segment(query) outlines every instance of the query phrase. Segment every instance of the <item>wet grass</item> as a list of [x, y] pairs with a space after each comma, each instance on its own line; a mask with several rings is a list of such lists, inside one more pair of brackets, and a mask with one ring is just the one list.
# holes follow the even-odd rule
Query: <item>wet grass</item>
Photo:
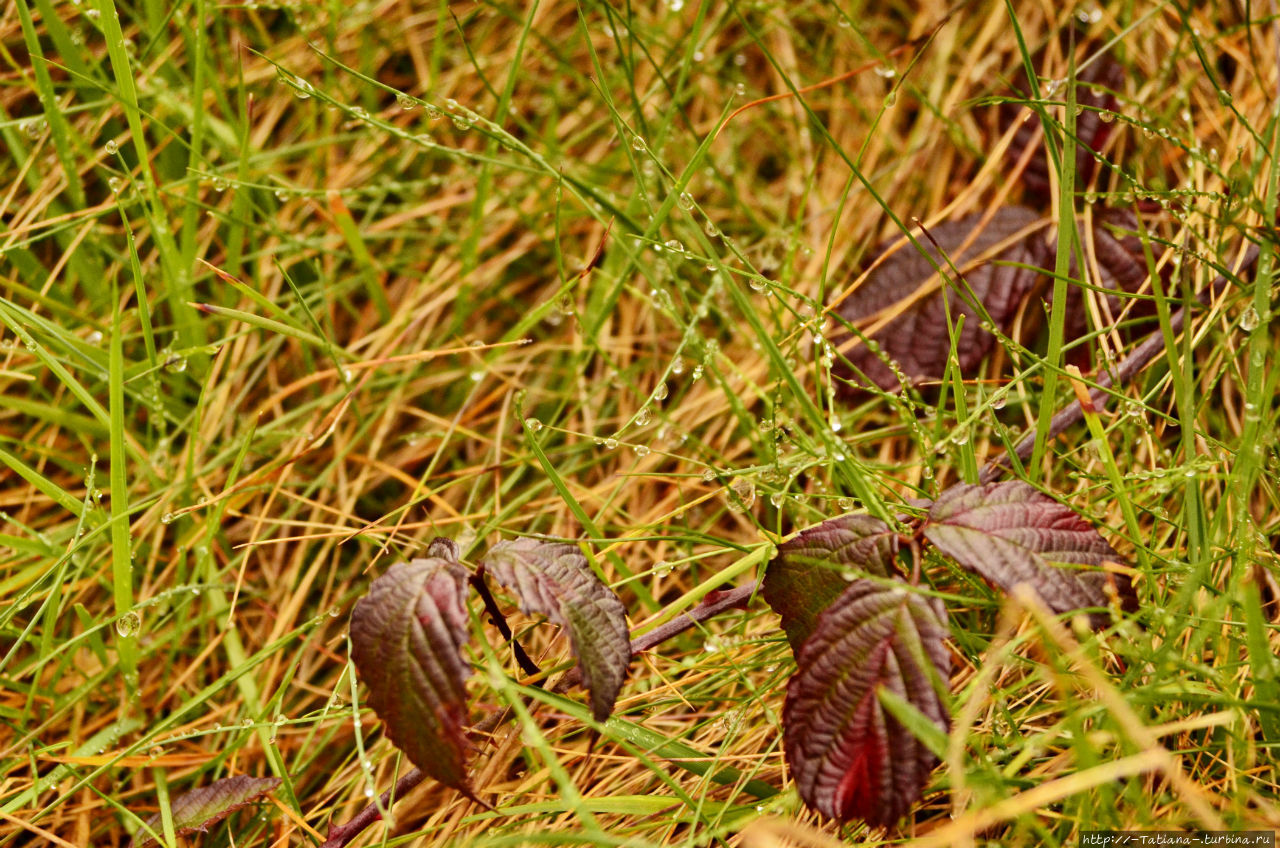
[[[1280, 827], [1272, 747], [1280, 737], [1273, 604], [1277, 461], [1272, 295], [1277, 186], [1275, 22], [1242, 20], [1234, 10], [1139, 3], [1124, 12], [979, 5], [898, 12], [817, 4], [251, 4], [67, 3], [21, 0], [0, 18], [9, 74], [0, 94], [0, 385], [0, 844], [118, 845], [178, 794], [232, 773], [282, 777], [274, 802], [221, 823], [204, 844], [313, 844], [409, 768], [380, 734], [348, 661], [345, 617], [372, 577], [444, 534], [472, 555], [498, 539], [535, 532], [586, 540], [642, 631], [724, 581], [748, 580], [780, 536], [852, 508], [884, 514], [964, 477], [1074, 396], [1057, 369], [1072, 347], [1054, 331], [917, 403], [837, 397], [823, 307], [857, 282], [860, 261], [915, 218], [930, 224], [1022, 196], [999, 145], [992, 98], [1077, 11], [1085, 63], [1106, 43], [1127, 75], [1099, 177], [1045, 209], [1063, 234], [1102, 204], [1142, 205], [1154, 259], [1173, 244], [1171, 282], [1146, 288], [1164, 318], [1234, 262], [1248, 239], [1264, 246], [1257, 275], [1237, 278], [1126, 391], [1127, 399], [1045, 446], [1026, 474], [1092, 520], [1138, 571], [1143, 622], [1094, 638], [1042, 619], [934, 562], [932, 581], [955, 595], [952, 749], [915, 816], [889, 835], [832, 828], [799, 806], [781, 760], [779, 713], [793, 659], [762, 600], [638, 657], [606, 737], [592, 746], [581, 705], [525, 688], [510, 653], [496, 652], [510, 679], [472, 683], [480, 701], [521, 703], [521, 713], [480, 742], [474, 781], [496, 813], [429, 783], [394, 808], [394, 828], [371, 827], [357, 844], [819, 844], [874, 841], [1067, 845], [1091, 828]], [[1069, 62], [1051, 48], [1036, 70], [1045, 86], [1037, 108], [1062, 125]], [[1093, 366], [1116, 362], [1135, 342], [1103, 325], [1085, 343]], [[527, 636], [540, 660], [562, 661], [568, 648], [538, 628]]]

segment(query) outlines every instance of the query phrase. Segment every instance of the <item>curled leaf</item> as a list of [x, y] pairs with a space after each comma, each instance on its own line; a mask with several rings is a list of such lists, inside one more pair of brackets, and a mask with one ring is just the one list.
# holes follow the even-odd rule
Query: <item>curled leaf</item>
[[849, 514], [835, 517], [806, 529], [779, 545], [774, 559], [768, 564], [762, 586], [762, 595], [779, 617], [793, 652], [797, 652], [813, 630], [817, 618], [847, 587], [851, 579], [861, 576], [888, 577], [895, 572], [894, 560], [898, 544], [897, 536], [885, 522], [869, 515]]
[[446, 560], [452, 562], [458, 562], [460, 555], [459, 545], [452, 539], [445, 537], [435, 537], [428, 545], [426, 554], [428, 558], [434, 558]]
[[893, 587], [861, 578], [852, 582], [838, 599], [818, 617], [815, 628], [798, 653], [796, 673], [789, 683], [783, 716], [785, 756], [803, 801], [824, 815], [842, 821], [858, 818], [872, 825], [888, 825], [897, 821], [917, 799], [938, 758], [885, 709], [878, 694], [881, 687], [892, 692], [945, 732], [949, 722], [947, 706], [938, 690], [949, 669], [946, 618], [942, 605], [909, 590], [905, 583]]
[[[1099, 571], [1090, 573], [1056, 567], [1061, 564], [1100, 567], [1104, 562], [1118, 562], [1120, 557], [1098, 532], [1068, 507], [1042, 494], [1021, 480], [979, 485], [958, 484], [943, 492], [931, 507], [923, 530], [930, 542], [962, 565], [1008, 593], [1018, 584], [1028, 584], [1054, 613], [1108, 606], [1107, 582], [1112, 580], [1127, 609], [1137, 601], [1126, 577]], [[1094, 627], [1106, 625], [1106, 615], [1092, 616]]]
[[[916, 238], [924, 252], [909, 244], [898, 249], [873, 270], [836, 308], [841, 321], [865, 331], [895, 307], [903, 310], [868, 337], [878, 346], [878, 353], [854, 335], [839, 329], [833, 342], [842, 355], [834, 372], [859, 389], [872, 384], [890, 392], [899, 388], [899, 378], [881, 357], [893, 361], [911, 382], [942, 379], [952, 349], [951, 328], [962, 314], [965, 318], [955, 348], [961, 371], [971, 372], [994, 347], [996, 337], [982, 326], [984, 320], [973, 304], [980, 304], [994, 326], [1006, 331], [1024, 298], [1034, 289], [1042, 268], [1051, 267], [1052, 253], [1039, 226], [1044, 218], [1030, 209], [1010, 205], [989, 215], [985, 211], [934, 227]], [[938, 276], [938, 269], [953, 282], [948, 283]], [[955, 279], [957, 269], [964, 282]]]
[[501, 584], [514, 592], [526, 613], [537, 613], [566, 628], [585, 683], [590, 692], [593, 715], [597, 721], [604, 721], [611, 714], [631, 659], [631, 651], [624, 607], [616, 596], [593, 572], [581, 550], [575, 545], [523, 538], [496, 544], [484, 559], [485, 568]]
[[465, 731], [468, 717], [465, 681], [472, 671], [460, 654], [469, 637], [466, 603], [468, 571], [454, 561], [432, 557], [394, 565], [373, 583], [368, 594], [355, 604], [351, 621], [352, 659], [369, 689], [369, 703], [384, 722], [387, 736], [423, 771], [443, 783], [471, 795], [465, 768], [469, 749]]
[[[205, 831], [231, 813], [257, 800], [277, 788], [282, 782], [279, 777], [261, 778], [240, 775], [217, 780], [208, 785], [181, 794], [173, 799], [170, 807], [176, 836], [181, 836]], [[146, 827], [134, 835], [133, 844], [139, 848], [159, 844], [148, 832], [161, 833], [162, 815], [158, 813], [145, 820]]]

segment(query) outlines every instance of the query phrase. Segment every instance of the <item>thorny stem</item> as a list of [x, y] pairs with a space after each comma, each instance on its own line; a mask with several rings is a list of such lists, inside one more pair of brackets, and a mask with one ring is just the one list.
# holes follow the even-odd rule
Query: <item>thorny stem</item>
[[512, 645], [517, 662], [526, 675], [536, 677], [540, 675], [541, 671], [537, 664], [530, 658], [521, 645], [515, 638], [505, 618], [488, 588], [484, 578], [484, 568], [482, 564], [468, 580], [480, 596], [491, 621], [498, 629], [505, 640]]
[[[741, 586], [710, 595], [701, 605], [630, 641], [632, 656], [672, 638], [704, 621], [730, 609], [743, 608], [758, 591], [759, 585], [755, 580]], [[420, 769], [415, 767], [397, 780], [396, 785], [381, 796], [378, 803], [371, 803], [346, 823], [331, 827], [327, 839], [320, 848], [343, 848], [365, 829], [381, 818], [380, 809], [388, 809], [395, 799], [402, 798], [425, 779], [427, 775]], [[557, 685], [556, 691], [567, 689], [577, 681], [579, 673], [575, 666]], [[474, 729], [481, 732], [492, 730], [506, 713], [498, 713], [489, 719], [478, 724]], [[493, 600], [486, 589], [481, 589], [483, 578], [479, 574], [472, 582], [486, 600], [486, 609]], [[500, 629], [506, 624], [503, 619]], [[509, 630], [505, 635], [510, 638]]]
[[[1165, 351], [1164, 337], [1159, 329], [1152, 331], [1135, 349], [1118, 364], [1113, 375], [1105, 371], [1098, 373], [1095, 387], [1090, 393], [1092, 405], [1102, 411], [1115, 393], [1109, 389], [1121, 387]], [[1055, 413], [1051, 420], [1046, 440], [1050, 441], [1083, 418], [1081, 401], [1077, 400]], [[979, 482], [983, 484], [992, 482], [1010, 469], [1011, 459], [1007, 454], [988, 463], [979, 474]], [[1197, 295], [1197, 305], [1205, 305], [1221, 294], [1231, 280], [1224, 275], [1220, 275]], [[1014, 453], [1023, 463], [1030, 457], [1034, 449], [1035, 433], [1030, 431], [1015, 446]], [[1182, 307], [1170, 317], [1170, 330], [1174, 335], [1182, 330], [1190, 305]], [[1251, 245], [1245, 253], [1239, 273], [1245, 273], [1256, 264], [1259, 252], [1257, 245]]]

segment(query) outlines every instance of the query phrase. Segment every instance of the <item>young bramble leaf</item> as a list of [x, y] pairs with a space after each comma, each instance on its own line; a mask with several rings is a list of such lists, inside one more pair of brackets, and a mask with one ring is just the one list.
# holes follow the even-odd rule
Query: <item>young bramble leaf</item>
[[624, 607], [616, 596], [592, 571], [584, 555], [575, 545], [524, 538], [496, 544], [484, 559], [485, 568], [501, 584], [514, 592], [525, 612], [542, 614], [567, 629], [584, 681], [590, 692], [593, 716], [603, 722], [611, 714], [631, 660], [631, 651]]
[[762, 586], [762, 593], [767, 603], [781, 618], [781, 624], [795, 654], [812, 632], [817, 617], [848, 587], [850, 577], [865, 576], [888, 577], [895, 572], [894, 561], [898, 543], [896, 534], [881, 520], [868, 515], [847, 514], [835, 517], [805, 530], [778, 546], [777, 554], [767, 567]]
[[454, 560], [433, 557], [395, 564], [372, 584], [368, 594], [355, 604], [351, 621], [352, 659], [370, 691], [369, 703], [385, 724], [387, 737], [419, 768], [442, 783], [471, 795], [466, 769], [469, 747], [465, 733], [468, 715], [465, 681], [472, 671], [460, 654], [469, 637], [466, 597], [468, 572]]
[[[882, 354], [898, 364], [904, 374], [912, 380], [935, 380], [943, 377], [952, 348], [947, 308], [949, 303], [952, 326], [960, 315], [966, 316], [955, 348], [961, 370], [969, 374], [994, 347], [996, 337], [982, 326], [983, 320], [970, 301], [978, 302], [996, 327], [1007, 330], [1025, 296], [1034, 288], [1041, 273], [1035, 269], [1052, 267], [1052, 253], [1043, 234], [1035, 230], [1044, 217], [1029, 209], [1009, 206], [937, 225], [917, 238], [925, 252], [906, 244], [877, 267], [836, 309], [841, 319], [860, 328], [872, 325], [880, 314], [907, 300], [906, 309], [872, 334]], [[849, 363], [837, 365], [836, 374], [861, 387], [868, 384], [849, 368], [849, 364], [882, 390], [893, 391], [899, 387], [899, 379], [878, 354], [843, 331], [832, 341]], [[938, 269], [956, 285], [940, 281]]]
[[[1054, 566], [1059, 563], [1100, 567], [1104, 562], [1119, 562], [1119, 556], [1097, 531], [1070, 509], [1019, 480], [983, 485], [958, 484], [943, 492], [931, 507], [923, 530], [927, 538], [940, 550], [1007, 593], [1022, 582], [1031, 586], [1054, 613], [1109, 605], [1105, 584], [1110, 576], [1102, 572], [1080, 573]], [[1124, 575], [1115, 575], [1119, 594], [1129, 603], [1133, 591]], [[1105, 614], [1092, 616], [1094, 627], [1105, 625], [1107, 618]]]
[[947, 707], [939, 690], [949, 673], [949, 657], [943, 643], [948, 634], [943, 605], [910, 591], [906, 584], [890, 585], [859, 578], [818, 618], [813, 632], [798, 652], [797, 671], [789, 683], [783, 716], [785, 756], [803, 801], [824, 815], [842, 821], [858, 818], [872, 825], [890, 825], [899, 819], [917, 799], [938, 757], [885, 709], [878, 694], [882, 687], [898, 696], [945, 733], [949, 723]]
[[[171, 813], [176, 836], [181, 836], [204, 831], [233, 812], [255, 801], [278, 787], [282, 782], [279, 777], [262, 778], [240, 775], [217, 780], [206, 786], [191, 790], [174, 798], [171, 804]], [[146, 820], [146, 827], [135, 834], [133, 844], [139, 848], [159, 844], [148, 832], [161, 833], [162, 815], [158, 813]]]

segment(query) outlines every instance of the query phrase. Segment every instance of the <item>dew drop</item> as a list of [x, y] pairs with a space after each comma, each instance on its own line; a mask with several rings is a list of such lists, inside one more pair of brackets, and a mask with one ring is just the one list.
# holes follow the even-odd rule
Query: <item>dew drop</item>
[[538, 419], [534, 417], [529, 417], [524, 420], [524, 425], [530, 432], [540, 432], [543, 428], [543, 423]]
[[855, 504], [853, 499], [848, 497], [842, 497], [837, 500], [837, 507], [846, 512], [850, 511], [854, 508]]
[[1115, 113], [1104, 109], [1105, 110], [1099, 110], [1095, 113], [1100, 121], [1104, 123], [1110, 123], [1114, 121], [1115, 117]]
[[107, 141], [104, 146], [105, 154], [112, 155], [118, 154], [119, 149], [119, 144], [113, 139]]
[[874, 73], [878, 76], [884, 79], [892, 79], [896, 77], [896, 69], [888, 65], [879, 65], [874, 69]]
[[107, 180], [109, 190], [114, 194], [120, 194], [124, 186], [124, 182], [122, 178], [116, 176], [112, 176]]
[[619, 443], [618, 439], [611, 437], [604, 439], [604, 445], [607, 449], [612, 450], [617, 448]]
[[637, 457], [644, 458], [650, 454], [650, 448], [644, 445], [634, 445], [633, 450]]
[[711, 468], [707, 468], [702, 473], [702, 479], [706, 482], [711, 483], [715, 481], [717, 477], [717, 474], [715, 470]]
[[684, 245], [678, 240], [672, 239], [665, 242], [664, 245], [665, 249], [669, 250], [676, 253], [681, 253], [684, 249]]
[[665, 400], [668, 396], [669, 390], [666, 382], [660, 382], [655, 387], [651, 395], [654, 401], [659, 401]]
[[755, 488], [751, 481], [743, 477], [735, 477], [730, 482], [729, 487], [734, 497], [729, 498], [730, 507], [733, 511], [742, 512], [754, 505], [756, 494]]
[[785, 494], [780, 492], [772, 493], [769, 498], [771, 504], [775, 507], [781, 507], [785, 500]]
[[647, 150], [647, 145], [643, 137], [636, 135], [632, 137], [631, 143], [632, 149], [638, 152], [643, 152]]
[[104, 337], [102, 332], [95, 330], [90, 333], [86, 338], [86, 343], [93, 345], [100, 345], [102, 342]]
[[170, 512], [166, 512], [161, 516], [160, 520], [162, 524], [167, 525], [171, 524], [176, 517]]
[[364, 790], [364, 794], [366, 798], [372, 798], [374, 794], [374, 791], [372, 787], [366, 786]]
[[686, 210], [692, 210], [695, 205], [694, 199], [690, 193], [684, 192], [679, 195], [678, 202], [681, 207]]
[[996, 410], [1004, 409], [1007, 404], [1007, 396], [1002, 394], [994, 397], [991, 402], [991, 407]]
[[294, 95], [297, 99], [302, 100], [308, 99], [313, 95], [315, 90], [312, 84], [306, 80], [301, 78], [296, 78], [294, 88]]
[[480, 382], [484, 377], [484, 370], [473, 370], [469, 375], [469, 379], [473, 382]]
[[1248, 306], [1240, 316], [1240, 325], [1241, 329], [1247, 332], [1251, 332], [1259, 326], [1260, 322], [1260, 318], [1256, 310], [1253, 306]]
[[671, 371], [672, 375], [679, 375], [683, 374], [686, 368], [685, 360], [681, 356], [677, 356], [672, 360]]
[[635, 425], [642, 427], [650, 423], [652, 419], [652, 410], [646, 406], [638, 412], [635, 417]]
[[123, 638], [128, 638], [135, 637], [139, 632], [141, 625], [141, 616], [135, 611], [129, 611], [120, 616], [115, 622], [115, 628], [119, 636]]
[[224, 192], [229, 186], [229, 181], [222, 177], [216, 177], [213, 182], [213, 188], [218, 192]]
[[696, 365], [691, 373], [690, 378], [692, 381], [696, 381], [702, 378], [704, 369], [702, 365]]
[[401, 109], [408, 110], [413, 109], [416, 104], [415, 100], [409, 96], [403, 93], [399, 93], [396, 97], [397, 104]]

